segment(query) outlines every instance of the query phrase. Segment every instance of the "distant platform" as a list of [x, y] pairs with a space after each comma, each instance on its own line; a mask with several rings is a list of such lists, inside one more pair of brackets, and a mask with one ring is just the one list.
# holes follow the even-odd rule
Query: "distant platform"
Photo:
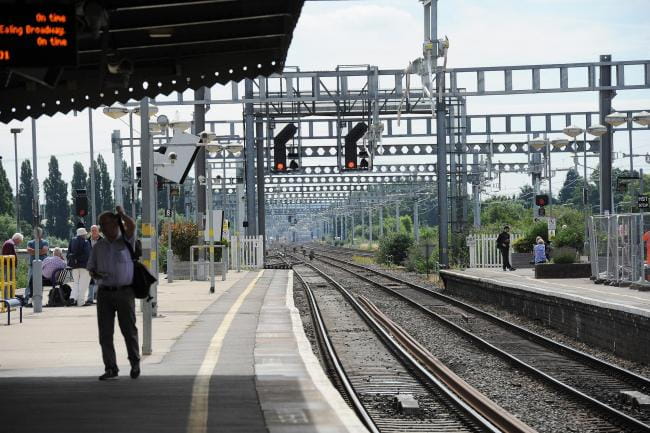
[[513, 272], [496, 269], [475, 268], [463, 270], [445, 270], [440, 273], [448, 292], [470, 299], [495, 305], [544, 323], [588, 344], [608, 350], [622, 357], [645, 363], [650, 362], [650, 292], [642, 292], [626, 287], [598, 285], [588, 279], [534, 279], [534, 269], [519, 269]]

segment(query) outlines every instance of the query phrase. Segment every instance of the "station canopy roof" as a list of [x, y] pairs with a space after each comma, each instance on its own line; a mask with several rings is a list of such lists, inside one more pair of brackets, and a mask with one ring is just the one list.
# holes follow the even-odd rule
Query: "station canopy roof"
[[[26, 118], [110, 105], [162, 94], [273, 74], [282, 71], [291, 40], [304, 0], [114, 0], [60, 1], [50, 0], [46, 5], [61, 4], [76, 16], [76, 65], [36, 65], [0, 66], [0, 122]], [[11, 14], [11, 5], [33, 3], [14, 0], [0, 0], [0, 6]]]

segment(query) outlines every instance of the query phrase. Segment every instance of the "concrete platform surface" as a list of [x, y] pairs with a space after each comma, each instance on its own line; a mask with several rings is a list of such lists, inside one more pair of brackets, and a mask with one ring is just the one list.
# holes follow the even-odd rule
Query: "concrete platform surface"
[[499, 269], [481, 268], [471, 268], [462, 271], [458, 270], [452, 270], [444, 271], [445, 273], [461, 275], [479, 281], [497, 283], [501, 285], [541, 294], [554, 296], [595, 306], [620, 310], [632, 314], [650, 317], [650, 292], [641, 292], [625, 287], [608, 286], [600, 284], [595, 284], [590, 279], [584, 278], [562, 279], [534, 279], [534, 269], [519, 269], [505, 272]]
[[143, 359], [142, 376], [136, 380], [128, 378], [128, 364], [121, 335], [116, 328], [115, 343], [121, 370], [118, 381], [103, 382], [96, 380], [102, 369], [94, 307], [55, 308], [40, 314], [27, 313], [23, 324], [0, 327], [0, 416], [2, 433], [43, 432], [117, 433], [124, 432], [154, 433], [169, 432], [205, 433], [209, 431], [236, 432], [363, 432], [367, 431], [330, 383], [313, 354], [303, 330], [300, 317], [293, 305], [291, 270], [267, 270], [258, 272], [230, 273], [227, 282], [218, 281], [215, 294], [208, 294], [208, 283], [180, 281], [171, 284], [161, 283], [159, 291], [161, 317], [153, 320], [154, 354]]

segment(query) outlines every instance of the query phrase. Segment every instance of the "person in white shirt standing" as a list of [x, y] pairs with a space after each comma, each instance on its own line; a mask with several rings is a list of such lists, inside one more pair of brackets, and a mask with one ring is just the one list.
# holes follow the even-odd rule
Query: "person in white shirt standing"
[[70, 303], [73, 304], [75, 301], [78, 306], [83, 305], [90, 282], [91, 278], [89, 272], [86, 268], [90, 256], [91, 248], [90, 242], [87, 238], [88, 232], [82, 227], [77, 229], [76, 236], [70, 242], [67, 255], [68, 265], [72, 268], [73, 284]]

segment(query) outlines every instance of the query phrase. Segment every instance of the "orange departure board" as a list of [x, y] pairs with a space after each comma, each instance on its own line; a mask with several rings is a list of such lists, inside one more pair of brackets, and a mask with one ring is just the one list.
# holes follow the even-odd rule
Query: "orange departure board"
[[75, 12], [72, 6], [68, 7], [64, 5], [49, 4], [48, 3], [24, 5], [5, 5], [0, 17], [0, 67], [14, 67], [65, 66], [76, 65], [77, 61], [76, 28]]

